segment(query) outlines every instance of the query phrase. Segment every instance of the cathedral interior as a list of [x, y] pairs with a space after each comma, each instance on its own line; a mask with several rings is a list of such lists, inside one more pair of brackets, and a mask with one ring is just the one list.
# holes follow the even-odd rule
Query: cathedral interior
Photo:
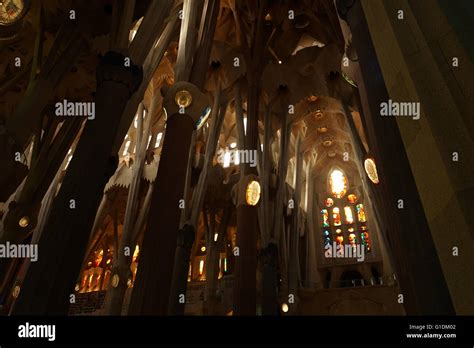
[[[474, 315], [474, 241], [472, 203], [474, 192], [474, 48], [472, 2], [440, 0], [96, 0], [0, 0], [0, 247], [0, 315], [249, 315]], [[382, 105], [390, 105], [388, 114], [381, 112]]]

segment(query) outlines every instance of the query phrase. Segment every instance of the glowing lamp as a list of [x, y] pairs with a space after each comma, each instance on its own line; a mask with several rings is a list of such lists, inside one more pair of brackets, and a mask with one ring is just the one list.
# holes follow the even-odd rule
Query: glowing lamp
[[283, 303], [281, 306], [281, 308], [282, 312], [287, 313], [289, 311], [289, 307], [287, 303]]
[[21, 218], [20, 219], [18, 223], [20, 227], [25, 228], [30, 224], [30, 220], [28, 216], [24, 216]]
[[189, 91], [185, 90], [180, 90], [176, 92], [175, 99], [176, 104], [181, 108], [186, 108], [190, 106], [192, 102], [193, 99], [191, 94]]

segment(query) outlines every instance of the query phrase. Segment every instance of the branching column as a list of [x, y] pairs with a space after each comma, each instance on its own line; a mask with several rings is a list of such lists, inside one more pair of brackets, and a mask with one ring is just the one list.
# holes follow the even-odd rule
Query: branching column
[[118, 159], [109, 157], [118, 126], [118, 121], [131, 94], [135, 91], [142, 79], [142, 70], [135, 65], [125, 66], [126, 57], [121, 54], [110, 51], [104, 57], [97, 70], [96, 119], [87, 121], [86, 125], [52, 208], [51, 214], [39, 241], [39, 254], [38, 261], [31, 264], [26, 275], [12, 313], [17, 314], [66, 314], [70, 301], [70, 295], [74, 293], [75, 283], [79, 274], [82, 262], [87, 246], [89, 235], [105, 184], [116, 168]]

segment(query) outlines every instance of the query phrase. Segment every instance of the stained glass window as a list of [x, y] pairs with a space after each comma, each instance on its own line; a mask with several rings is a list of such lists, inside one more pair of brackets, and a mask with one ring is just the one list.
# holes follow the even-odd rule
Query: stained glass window
[[322, 209], [321, 211], [323, 222], [323, 227], [329, 227], [330, 225], [329, 226], [329, 221], [328, 210], [326, 209]]
[[349, 194], [347, 197], [348, 201], [351, 203], [355, 203], [357, 201], [358, 197], [354, 194]]
[[342, 171], [335, 169], [330, 174], [329, 178], [329, 182], [330, 192], [337, 198], [341, 198], [345, 195], [347, 191], [348, 183], [347, 179]]
[[347, 206], [345, 206], [344, 209], [345, 219], [345, 223], [348, 224], [352, 224], [354, 222], [353, 215], [351, 207]]
[[349, 244], [354, 247], [355, 247], [355, 246], [357, 242], [357, 238], [355, 233], [350, 233], [349, 236]]
[[357, 204], [356, 207], [358, 219], [359, 222], [366, 222], [366, 217], [363, 204], [361, 203], [359, 204]]
[[364, 162], [364, 167], [367, 174], [370, 179], [374, 184], [378, 184], [379, 183], [379, 179], [375, 162], [372, 158], [367, 158]]
[[333, 225], [336, 226], [340, 226], [341, 224], [341, 220], [340, 209], [338, 207], [334, 207], [333, 210], [333, 215], [332, 213], [333, 221]]
[[344, 237], [342, 235], [338, 235], [337, 237], [336, 235], [336, 242], [338, 245], [342, 245], [344, 241]]
[[369, 234], [366, 228], [364, 232], [363, 230], [361, 233], [361, 242], [362, 244], [368, 252], [371, 251], [371, 243]]
[[330, 237], [330, 232], [328, 230], [324, 230], [323, 234], [324, 240], [324, 247], [325, 249], [331, 246], [332, 242], [331, 235]]
[[328, 198], [325, 199], [325, 203], [324, 201], [326, 207], [331, 207], [334, 203], [333, 199], [328, 197]]

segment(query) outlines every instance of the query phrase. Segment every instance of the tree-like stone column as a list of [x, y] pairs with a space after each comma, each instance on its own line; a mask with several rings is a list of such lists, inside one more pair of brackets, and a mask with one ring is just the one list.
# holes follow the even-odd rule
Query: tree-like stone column
[[142, 70], [131, 62], [127, 57], [119, 53], [110, 51], [103, 58], [97, 69], [97, 88], [95, 102], [96, 116], [94, 120], [88, 120], [62, 183], [61, 188], [53, 204], [50, 216], [39, 241], [39, 252], [38, 261], [31, 264], [25, 276], [19, 295], [12, 309], [12, 314], [66, 314], [73, 297], [75, 283], [78, 277], [88, 241], [89, 235], [105, 184], [117, 167], [117, 159], [110, 156], [120, 118], [127, 102], [142, 80]]
[[143, 240], [140, 260], [129, 309], [129, 314], [153, 314], [164, 315], [168, 314], [168, 308], [173, 269], [181, 211], [184, 203], [183, 195], [191, 137], [197, 123], [204, 111], [210, 105], [207, 97], [194, 85], [188, 82], [177, 82], [166, 92], [163, 102], [167, 115], [166, 131], [158, 169], [156, 185], [153, 192], [150, 211]]

